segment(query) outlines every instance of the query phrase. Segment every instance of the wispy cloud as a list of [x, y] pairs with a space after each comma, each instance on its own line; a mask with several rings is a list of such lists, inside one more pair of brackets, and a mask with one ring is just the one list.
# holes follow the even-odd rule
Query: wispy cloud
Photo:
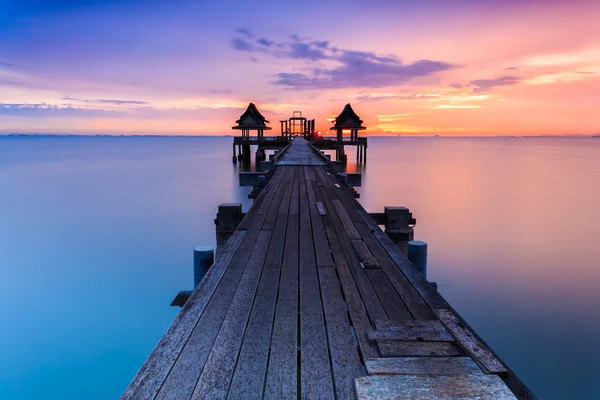
[[357, 100], [362, 101], [373, 101], [388, 100], [392, 99], [397, 100], [431, 100], [439, 98], [443, 96], [439, 94], [427, 93], [418, 93], [406, 94], [380, 93], [372, 93], [370, 94], [365, 94], [357, 97]]
[[135, 100], [131, 100], [109, 99], [97, 99], [93, 100], [85, 99], [81, 99], [73, 97], [64, 97], [63, 100], [70, 101], [75, 101], [89, 103], [105, 104], [124, 105], [145, 105], [150, 103], [145, 101]]
[[210, 90], [210, 93], [215, 94], [232, 94], [232, 91], [227, 89], [223, 89], [225, 90]]
[[515, 85], [520, 82], [520, 78], [515, 76], [503, 76], [498, 78], [492, 79], [486, 79], [474, 80], [470, 82], [474, 87], [472, 91], [474, 93], [479, 93], [486, 92], [493, 88], [497, 87], [506, 86], [511, 86]]
[[443, 61], [421, 60], [411, 63], [405, 64], [396, 55], [382, 55], [370, 52], [336, 48], [330, 45], [329, 41], [317, 41], [303, 38], [296, 34], [291, 35], [289, 41], [279, 42], [262, 38], [258, 40], [259, 46], [247, 41], [246, 29], [236, 31], [244, 36], [232, 39], [232, 48], [240, 51], [265, 53], [274, 57], [315, 62], [324, 61], [326, 65], [310, 65], [307, 73], [293, 72], [282, 72], [277, 74], [273, 84], [290, 88], [305, 89], [346, 88], [370, 87], [375, 88], [402, 84], [414, 78], [426, 76], [450, 69], [454, 66]]

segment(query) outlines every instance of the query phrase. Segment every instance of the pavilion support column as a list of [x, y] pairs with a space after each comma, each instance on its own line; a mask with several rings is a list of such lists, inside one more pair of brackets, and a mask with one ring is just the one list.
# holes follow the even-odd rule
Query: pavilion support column
[[236, 146], [237, 145], [233, 144], [233, 158], [232, 156], [233, 163], [236, 163], [237, 162], [236, 151]]

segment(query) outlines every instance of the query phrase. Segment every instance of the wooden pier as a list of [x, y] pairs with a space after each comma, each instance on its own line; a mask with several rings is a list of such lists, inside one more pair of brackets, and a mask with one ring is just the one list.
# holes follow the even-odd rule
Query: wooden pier
[[[315, 130], [315, 121], [302, 116], [302, 111], [294, 111], [293, 116], [286, 120], [280, 120], [281, 131], [279, 136], [264, 136], [264, 131], [272, 130], [267, 125], [268, 121], [258, 110], [254, 103], [250, 103], [246, 110], [236, 122], [238, 124], [231, 129], [242, 131], [242, 135], [233, 139], [233, 155], [232, 159], [234, 163], [241, 161], [247, 163], [251, 162], [251, 146], [257, 146], [255, 161], [260, 162], [266, 160], [265, 150], [281, 149], [287, 146], [294, 137], [302, 137], [311, 142], [313, 146], [321, 150], [335, 150], [336, 161], [347, 164], [346, 146], [356, 146], [356, 163], [366, 163], [366, 156], [368, 140], [366, 137], [359, 137], [358, 131], [366, 129], [362, 124], [363, 122], [348, 103], [335, 120], [335, 124], [330, 129], [336, 133], [336, 137], [326, 137]], [[250, 131], [256, 131], [256, 135], [250, 135]], [[343, 137], [344, 132], [348, 133], [349, 137]]]
[[359, 203], [322, 156], [304, 138], [296, 138], [276, 162], [270, 178], [172, 324], [123, 394], [122, 399], [525, 399], [536, 398], [417, 270]]

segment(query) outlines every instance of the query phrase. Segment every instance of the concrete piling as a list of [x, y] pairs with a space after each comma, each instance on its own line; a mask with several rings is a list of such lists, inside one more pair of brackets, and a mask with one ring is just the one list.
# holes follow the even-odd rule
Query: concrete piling
[[214, 248], [207, 246], [200, 246], [195, 248], [194, 249], [194, 288], [196, 288], [208, 270], [212, 265], [214, 261]]
[[426, 279], [427, 275], [427, 242], [411, 240], [408, 244], [407, 256], [409, 260], [419, 271]]

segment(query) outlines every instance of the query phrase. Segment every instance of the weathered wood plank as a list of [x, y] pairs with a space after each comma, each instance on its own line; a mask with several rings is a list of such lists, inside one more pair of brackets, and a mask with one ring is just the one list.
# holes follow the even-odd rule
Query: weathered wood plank
[[[236, 253], [218, 287], [211, 294], [210, 301], [191, 332], [187, 337], [183, 348], [177, 356], [175, 363], [170, 365], [168, 375], [157, 389], [161, 389], [156, 400], [187, 398], [191, 396], [212, 346], [221, 326], [222, 322], [239, 283], [240, 278], [246, 267], [249, 256], [253, 250], [257, 241], [259, 233], [271, 203], [272, 196], [261, 203], [259, 212]], [[229, 240], [224, 251], [224, 253], [229, 245]], [[206, 280], [206, 275], [201, 284]], [[185, 311], [185, 306], [181, 313]]]
[[270, 208], [262, 228], [264, 230], [273, 230], [276, 222], [279, 210], [281, 204], [289, 182], [287, 179], [288, 178], [290, 171], [284, 168], [282, 181], [278, 188], [278, 189], [273, 198], [273, 203]]
[[[332, 242], [335, 240], [339, 245], [348, 266], [349, 266], [357, 286], [364, 305], [367, 310], [370, 320], [380, 319], [384, 319], [388, 318], [384, 308], [377, 294], [364, 270], [361, 266], [357, 256], [343, 227], [338, 214], [330, 196], [328, 189], [324, 186], [318, 186], [320, 192], [322, 196], [323, 202], [326, 206], [328, 211], [328, 215], [322, 219], [325, 221], [330, 221], [331, 227], [327, 234], [330, 245], [333, 248]], [[322, 169], [318, 170], [323, 180], [323, 173]]]
[[444, 309], [435, 309], [434, 313], [452, 334], [461, 347], [476, 361], [486, 373], [493, 373], [498, 374], [507, 372], [507, 370], [501, 362], [474, 336], [471, 331], [462, 325], [450, 310]]
[[276, 173], [267, 184], [265, 187], [254, 201], [253, 205], [248, 211], [236, 229], [245, 230], [249, 229], [252, 225], [257, 214], [258, 214], [259, 210], [263, 210], [263, 214], [268, 210], [268, 206], [265, 210], [262, 205], [264, 202], [269, 204], [281, 181], [282, 174]]
[[[335, 198], [338, 206], [333, 206], [329, 211], [332, 220], [343, 251], [350, 266], [357, 283], [370, 317], [373, 319], [379, 319], [380, 309], [382, 306], [387, 318], [400, 319], [412, 318], [412, 316], [407, 310], [402, 300], [389, 281], [385, 274], [378, 269], [363, 269], [355, 250], [347, 235], [347, 230], [342, 227], [340, 212], [346, 212], [343, 208], [342, 204], [336, 197], [336, 193], [325, 181], [319, 190], [323, 193], [325, 202], [329, 208]], [[354, 226], [352, 221], [348, 219], [348, 223]]]
[[297, 400], [298, 326], [298, 283], [299, 252], [298, 245], [298, 234], [299, 186], [297, 169], [294, 169], [291, 198], [285, 240], [284, 254], [277, 301], [276, 311], [272, 334], [264, 398], [268, 400]]
[[324, 218], [324, 225], [331, 248], [333, 257], [348, 307], [348, 311], [354, 328], [363, 358], [380, 356], [375, 344], [368, 341], [366, 335], [368, 331], [372, 329], [367, 310], [361, 298], [360, 293], [349, 266], [340, 245], [332, 224], [328, 216]]
[[364, 362], [369, 375], [461, 375], [482, 374], [481, 369], [468, 357], [404, 357], [400, 358], [381, 358], [369, 359]]
[[452, 342], [454, 339], [445, 328], [440, 321], [430, 320], [427, 325], [417, 326], [412, 326], [402, 325], [401, 321], [398, 320], [395, 327], [389, 327], [385, 329], [372, 331], [368, 334], [369, 340], [404, 340], [445, 341]]
[[375, 289], [380, 300], [387, 314], [388, 318], [398, 320], [407, 319], [411, 319], [412, 315], [407, 309], [401, 298], [390, 282], [384, 271], [380, 269], [365, 269], [366, 274]]
[[261, 399], [266, 372], [278, 289], [284, 245], [292, 187], [290, 180], [293, 172], [287, 172], [282, 186], [285, 187], [285, 192], [277, 213], [277, 217], [256, 295], [244, 337], [227, 398], [232, 399]]
[[356, 392], [358, 400], [409, 400], [413, 399], [426, 400], [458, 400], [477, 399], [512, 400], [517, 399], [498, 376], [475, 374], [469, 375], [433, 376], [421, 375], [414, 376], [406, 375], [380, 376], [369, 376], [356, 379]]
[[333, 375], [335, 383], [335, 390], [337, 399], [351, 399], [354, 395], [353, 383], [355, 378], [365, 374], [349, 321], [347, 307], [344, 301], [335, 269], [331, 268], [320, 268], [318, 271], [323, 303]]
[[340, 220], [345, 231], [347, 235], [350, 240], [360, 240], [361, 236], [355, 227], [347, 212], [344, 207], [341, 203], [339, 199], [335, 198], [332, 198], [332, 203], [334, 206]]
[[[417, 319], [434, 319], [431, 309], [409, 281], [399, 269], [375, 237], [373, 232], [379, 232], [385, 236], [379, 227], [362, 207], [352, 196], [348, 191], [332, 191], [343, 203], [347, 205], [346, 209], [360, 234], [377, 261], [400, 296], [413, 317]], [[325, 178], [324, 183], [332, 185], [334, 179], [330, 178]], [[366, 215], [365, 219], [362, 215]]]
[[317, 202], [316, 204], [318, 211], [321, 216], [325, 216], [326, 215], [326, 211], [322, 203], [321, 202]]
[[352, 240], [351, 242], [361, 263], [363, 264], [365, 268], [381, 268], [377, 262], [369, 250], [365, 242], [361, 240]]
[[223, 250], [196, 289], [176, 317], [174, 321], [152, 352], [132, 381], [121, 396], [121, 400], [130, 399], [139, 399], [154, 398], [159, 390], [190, 335], [207, 306], [212, 295], [228, 269], [233, 258], [246, 236], [246, 231], [236, 231], [228, 241]]
[[382, 330], [404, 328], [416, 328], [429, 327], [433, 324], [441, 324], [440, 320], [413, 320], [410, 319], [406, 320], [376, 320], [374, 325], [376, 330]]
[[300, 328], [301, 354], [301, 394], [303, 399], [317, 398], [322, 399], [333, 399], [334, 395], [328, 349], [326, 332], [315, 258], [313, 236], [306, 183], [305, 179], [303, 170], [300, 187], [300, 214], [299, 218], [300, 224], [299, 244], [300, 286]]
[[192, 399], [222, 399], [226, 398], [231, 378], [240, 349], [252, 305], [265, 259], [272, 231], [260, 231], [256, 245], [249, 259], [234, 296], [230, 304], [218, 334], [214, 342], [192, 396]]
[[[322, 219], [316, 207], [317, 199], [313, 185], [313, 182], [310, 178], [305, 181], [309, 205], [310, 215], [312, 227], [312, 231], [315, 250], [316, 261], [318, 267], [333, 267], [333, 262]], [[304, 172], [305, 176], [314, 176], [314, 167], [304, 167]]]
[[456, 348], [449, 342], [429, 342], [413, 341], [377, 340], [377, 342], [380, 352], [383, 357], [399, 357], [422, 356], [455, 356], [459, 354]]

